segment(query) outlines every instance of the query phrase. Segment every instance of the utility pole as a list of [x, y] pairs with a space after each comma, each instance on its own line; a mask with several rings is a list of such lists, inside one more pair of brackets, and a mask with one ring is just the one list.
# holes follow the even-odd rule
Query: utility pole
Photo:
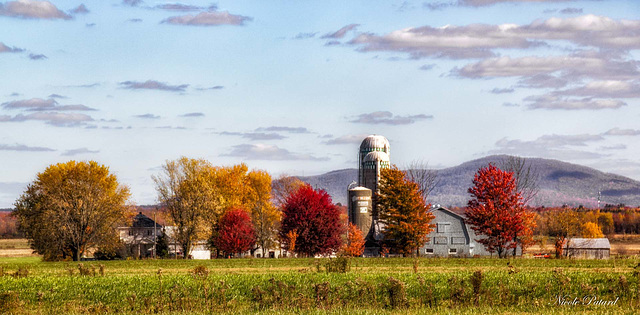
[[156, 249], [157, 241], [157, 228], [156, 230], [157, 224], [157, 220], [156, 216], [157, 214], [158, 208], [156, 205], [154, 213], [154, 229], [153, 238], [154, 242], [153, 249], [153, 258], [156, 259], [157, 257]]

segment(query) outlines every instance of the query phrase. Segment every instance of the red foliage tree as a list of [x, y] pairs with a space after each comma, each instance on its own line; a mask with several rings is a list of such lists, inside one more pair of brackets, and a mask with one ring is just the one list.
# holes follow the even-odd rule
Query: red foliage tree
[[506, 172], [490, 164], [486, 167], [480, 168], [474, 177], [473, 186], [468, 191], [472, 197], [465, 212], [467, 222], [476, 233], [485, 237], [476, 241], [482, 243], [491, 253], [496, 252], [501, 257], [506, 257], [509, 248], [515, 249], [522, 238], [526, 238], [531, 234], [532, 222], [529, 214], [525, 212], [521, 196], [516, 190], [516, 182], [511, 172]]
[[231, 254], [241, 253], [249, 250], [255, 243], [255, 230], [250, 217], [246, 211], [240, 208], [232, 208], [226, 212], [221, 218], [218, 225], [218, 232], [215, 241], [215, 246], [226, 253]]
[[[330, 196], [323, 190], [315, 190], [309, 185], [304, 185], [289, 195], [282, 207], [282, 218], [280, 234], [281, 242], [285, 249], [289, 250], [293, 249], [295, 253], [305, 256], [312, 257], [316, 255], [326, 255], [338, 250], [341, 245], [341, 235], [343, 227], [340, 221], [340, 214], [338, 208], [333, 204]], [[289, 244], [289, 237], [286, 237], [291, 231], [297, 231], [297, 236], [295, 239], [295, 248]]]

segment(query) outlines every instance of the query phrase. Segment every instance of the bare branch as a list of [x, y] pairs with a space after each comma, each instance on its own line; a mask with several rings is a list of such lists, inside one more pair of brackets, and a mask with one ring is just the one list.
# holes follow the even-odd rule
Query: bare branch
[[523, 201], [523, 205], [527, 205], [536, 196], [539, 191], [539, 174], [529, 161], [522, 157], [516, 156], [506, 156], [500, 163], [500, 168], [506, 171], [513, 172], [513, 175], [516, 180], [516, 191], [520, 193]]
[[405, 175], [407, 179], [414, 182], [418, 184], [422, 197], [426, 202], [427, 198], [439, 182], [437, 171], [432, 169], [428, 169], [428, 163], [422, 160], [414, 160], [405, 166]]

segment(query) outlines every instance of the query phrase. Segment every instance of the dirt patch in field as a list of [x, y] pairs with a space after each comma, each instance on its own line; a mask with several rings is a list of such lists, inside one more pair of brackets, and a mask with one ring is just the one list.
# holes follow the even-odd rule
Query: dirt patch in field
[[28, 249], [21, 248], [19, 249], [0, 249], [0, 257], [25, 257], [38, 256], [35, 254], [33, 254], [31, 249], [27, 248]]

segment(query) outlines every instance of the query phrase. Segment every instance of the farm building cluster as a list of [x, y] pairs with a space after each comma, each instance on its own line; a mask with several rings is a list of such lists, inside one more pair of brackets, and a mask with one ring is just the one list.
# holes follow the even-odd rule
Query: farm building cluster
[[[378, 214], [373, 196], [379, 185], [381, 169], [390, 167], [390, 142], [382, 135], [370, 135], [363, 140], [359, 148], [358, 157], [358, 180], [348, 186], [348, 219], [365, 234], [365, 257], [380, 256], [380, 242], [383, 238], [382, 231], [384, 227], [378, 219]], [[471, 257], [492, 255], [478, 240], [476, 233], [466, 223], [464, 217], [436, 204], [430, 210], [435, 217], [432, 223], [435, 227], [428, 236], [428, 240], [419, 250], [421, 256], [430, 257]], [[162, 226], [140, 212], [134, 219], [132, 226], [119, 228], [120, 238], [126, 246], [128, 256], [142, 258], [155, 256], [155, 250], [158, 238], [162, 235], [166, 236], [170, 255], [180, 255], [183, 251], [174, 239], [175, 226]], [[603, 259], [610, 258], [610, 245], [607, 238], [587, 239], [576, 238], [567, 240], [563, 245], [563, 255], [569, 257]], [[194, 259], [208, 259], [213, 256], [205, 241], [197, 242], [189, 256]], [[259, 257], [277, 258], [286, 255], [286, 251], [279, 249], [273, 249], [263, 253], [259, 248], [248, 255]], [[522, 255], [521, 248], [517, 247], [515, 255]]]

